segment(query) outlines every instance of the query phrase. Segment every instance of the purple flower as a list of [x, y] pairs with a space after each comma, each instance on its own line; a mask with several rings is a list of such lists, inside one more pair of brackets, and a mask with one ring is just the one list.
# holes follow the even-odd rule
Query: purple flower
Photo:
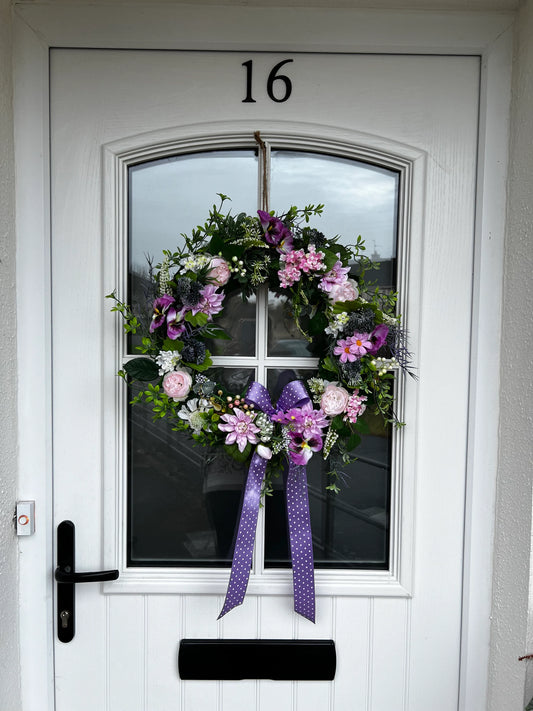
[[285, 413], [281, 411], [272, 416], [272, 420], [288, 425], [290, 433], [296, 433], [302, 435], [306, 440], [314, 436], [321, 437], [321, 429], [329, 426], [329, 422], [325, 416], [322, 410], [314, 410], [312, 404], [309, 402], [300, 408], [291, 408]]
[[183, 321], [184, 310], [177, 311], [174, 307], [168, 308], [167, 317], [167, 335], [169, 339], [176, 340], [179, 336], [183, 334], [186, 329], [186, 327]]
[[385, 343], [389, 332], [389, 327], [384, 324], [380, 324], [370, 333], [370, 339], [372, 342], [372, 346], [367, 352], [372, 355], [376, 355], [379, 350]]
[[149, 329], [150, 333], [151, 333], [165, 322], [169, 308], [175, 301], [172, 296], [165, 294], [155, 300], [153, 306], [153, 314]]
[[277, 247], [280, 252], [288, 252], [292, 250], [293, 237], [290, 231], [278, 217], [272, 216], [268, 213], [258, 209], [258, 214], [262, 229], [264, 230], [264, 236], [267, 243]]
[[240, 452], [243, 452], [249, 442], [256, 445], [259, 441], [256, 435], [260, 430], [253, 422], [251, 416], [238, 408], [234, 408], [233, 414], [225, 414], [220, 417], [226, 423], [217, 425], [220, 430], [228, 433], [225, 439], [225, 444], [231, 444], [236, 443]]
[[206, 285], [200, 292], [201, 299], [192, 309], [193, 316], [200, 312], [201, 312], [211, 317], [222, 310], [222, 304], [225, 294], [218, 293], [216, 285]]
[[307, 438], [307, 439], [300, 434], [299, 433], [289, 432], [290, 441], [289, 448], [290, 459], [296, 464], [301, 465], [306, 465], [313, 453], [321, 450], [323, 445], [321, 436], [317, 435]]
[[341, 339], [337, 341], [337, 344], [333, 351], [334, 355], [338, 355], [341, 363], [352, 362], [355, 360], [360, 358], [370, 352], [373, 344], [370, 340], [370, 335], [366, 333], [355, 333], [346, 339]]
[[324, 275], [318, 284], [319, 288], [328, 293], [329, 293], [334, 285], [342, 284], [348, 280], [347, 274], [350, 270], [350, 267], [342, 267], [342, 261], [338, 260], [333, 266], [331, 270]]
[[356, 356], [354, 352], [353, 344], [351, 343], [350, 339], [339, 339], [336, 346], [333, 351], [334, 355], [339, 356], [341, 363], [352, 362], [356, 360]]

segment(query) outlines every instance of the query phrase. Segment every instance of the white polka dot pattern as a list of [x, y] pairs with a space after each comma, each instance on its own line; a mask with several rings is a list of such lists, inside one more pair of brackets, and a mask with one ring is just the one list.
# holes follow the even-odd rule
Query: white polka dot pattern
[[[289, 535], [293, 573], [294, 607], [295, 611], [311, 621], [315, 622], [314, 563], [305, 467], [298, 466], [291, 462], [287, 479], [286, 489]], [[266, 461], [255, 452], [251, 462], [246, 484], [227, 593], [219, 618], [243, 602], [246, 593], [252, 561], [260, 498], [261, 487], [266, 468]], [[285, 411], [294, 407], [300, 407], [310, 399], [304, 385], [299, 381], [293, 381], [284, 388], [277, 404], [279, 410]], [[261, 383], [253, 382], [248, 391], [246, 401], [271, 416], [276, 413], [267, 390]]]

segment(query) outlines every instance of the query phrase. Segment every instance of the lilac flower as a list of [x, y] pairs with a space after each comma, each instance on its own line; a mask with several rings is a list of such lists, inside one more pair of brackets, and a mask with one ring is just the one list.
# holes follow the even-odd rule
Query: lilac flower
[[233, 414], [225, 414], [220, 417], [226, 422], [223, 424], [218, 423], [218, 428], [227, 433], [224, 443], [229, 445], [236, 442], [240, 452], [243, 452], [249, 442], [256, 445], [259, 441], [256, 435], [260, 430], [253, 422], [252, 417], [238, 408], [233, 408]]
[[199, 311], [211, 317], [222, 310], [222, 304], [225, 295], [218, 292], [216, 286], [211, 284], [206, 286], [201, 290], [200, 294], [202, 298], [200, 300], [192, 310], [193, 315], [196, 315]]
[[153, 308], [153, 314], [149, 329], [150, 333], [151, 333], [165, 322], [169, 308], [175, 301], [173, 297], [164, 293], [154, 301]]
[[292, 246], [293, 237], [290, 231], [278, 217], [272, 216], [268, 213], [258, 209], [258, 214], [262, 229], [264, 230], [264, 236], [267, 243], [277, 247], [279, 251], [288, 252], [291, 250]]
[[384, 324], [380, 324], [370, 333], [370, 339], [372, 342], [372, 346], [367, 352], [372, 355], [376, 355], [379, 350], [385, 343], [387, 339], [389, 331], [389, 327]]
[[310, 401], [300, 408], [291, 408], [285, 413], [281, 411], [272, 416], [272, 420], [288, 425], [290, 431], [296, 433], [301, 434], [306, 439], [315, 436], [321, 436], [321, 429], [329, 426], [329, 422], [325, 416], [322, 410], [314, 410]]
[[328, 293], [329, 293], [334, 285], [342, 284], [348, 280], [347, 274], [350, 270], [350, 267], [342, 267], [342, 261], [338, 260], [333, 266], [332, 269], [323, 276], [319, 283], [319, 288]]

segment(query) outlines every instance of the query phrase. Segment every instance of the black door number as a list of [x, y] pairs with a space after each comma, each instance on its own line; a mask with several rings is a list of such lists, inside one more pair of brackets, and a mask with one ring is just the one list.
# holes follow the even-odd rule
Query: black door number
[[[286, 64], [295, 61], [292, 59], [284, 59], [273, 67], [268, 76], [267, 83], [267, 94], [270, 99], [277, 103], [282, 103], [286, 101], [290, 98], [292, 91], [292, 83], [289, 77], [284, 74], [278, 73], [281, 68]], [[246, 69], [246, 97], [241, 101], [244, 103], [255, 103], [255, 99], [252, 96], [252, 82], [253, 60], [248, 60], [242, 64]], [[279, 89], [279, 81], [282, 85], [282, 94]], [[274, 88], [278, 81], [276, 88], [277, 96], [274, 92]]]

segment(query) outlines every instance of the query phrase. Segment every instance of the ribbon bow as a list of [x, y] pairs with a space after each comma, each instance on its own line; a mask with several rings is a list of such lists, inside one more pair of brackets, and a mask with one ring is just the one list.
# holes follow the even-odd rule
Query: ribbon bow
[[[286, 486], [286, 497], [291, 557], [293, 574], [294, 610], [311, 621], [315, 620], [314, 562], [305, 466], [298, 465], [290, 460]], [[255, 452], [252, 458], [246, 483], [227, 593], [219, 618], [243, 602], [247, 588], [252, 559], [259, 507], [262, 482], [265, 474], [267, 462]], [[303, 383], [295, 380], [285, 386], [277, 403], [277, 410], [274, 409], [268, 392], [264, 386], [257, 382], [252, 382], [245, 400], [271, 417], [280, 411], [285, 412], [292, 408], [304, 406], [310, 399]]]

